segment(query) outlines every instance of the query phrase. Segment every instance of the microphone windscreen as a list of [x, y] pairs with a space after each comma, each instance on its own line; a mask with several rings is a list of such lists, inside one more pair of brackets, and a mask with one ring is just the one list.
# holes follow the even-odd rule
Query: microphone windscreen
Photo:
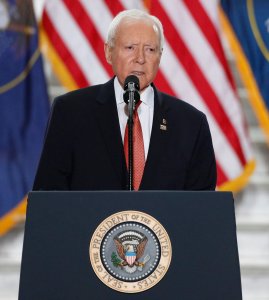
[[127, 90], [128, 88], [129, 83], [133, 83], [135, 84], [135, 88], [139, 91], [140, 90], [140, 86], [138, 77], [134, 75], [130, 75], [126, 77], [124, 84], [124, 90]]

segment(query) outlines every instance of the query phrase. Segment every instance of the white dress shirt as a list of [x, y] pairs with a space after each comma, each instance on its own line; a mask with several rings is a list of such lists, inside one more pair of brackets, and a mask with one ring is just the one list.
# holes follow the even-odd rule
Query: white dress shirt
[[[142, 102], [138, 108], [137, 112], [138, 114], [142, 129], [144, 145], [145, 155], [146, 160], [148, 152], [151, 133], [153, 120], [154, 104], [154, 91], [152, 86], [148, 86], [140, 95], [141, 100]], [[122, 139], [124, 144], [124, 139], [126, 124], [127, 124], [128, 116], [125, 110], [126, 105], [123, 98], [123, 93], [124, 91], [119, 82], [116, 76], [114, 82], [115, 97], [116, 99], [119, 121]]]

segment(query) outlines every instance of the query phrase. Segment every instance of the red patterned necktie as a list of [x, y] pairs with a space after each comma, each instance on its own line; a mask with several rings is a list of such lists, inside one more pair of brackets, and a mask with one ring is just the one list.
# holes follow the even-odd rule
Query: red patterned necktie
[[[133, 186], [134, 190], [138, 190], [140, 185], [144, 170], [145, 162], [145, 155], [143, 137], [141, 124], [138, 115], [137, 110], [139, 106], [141, 103], [141, 101], [139, 101], [136, 106], [133, 115]], [[124, 144], [124, 149], [127, 167], [128, 165], [128, 121], [125, 129]]]

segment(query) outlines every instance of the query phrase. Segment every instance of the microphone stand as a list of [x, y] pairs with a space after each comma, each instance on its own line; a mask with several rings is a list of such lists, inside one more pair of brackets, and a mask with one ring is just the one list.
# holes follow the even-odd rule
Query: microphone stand
[[[128, 190], [132, 191], [133, 189], [133, 114], [135, 107], [134, 90], [135, 92], [134, 86], [132, 86], [130, 90], [132, 91], [129, 93], [128, 112]], [[133, 88], [133, 92], [132, 90]]]
[[133, 183], [133, 129], [133, 115], [136, 103], [140, 98], [140, 94], [139, 92], [140, 88], [139, 84], [139, 80], [136, 76], [132, 75], [129, 75], [125, 80], [124, 85], [124, 89], [125, 91], [123, 95], [124, 100], [128, 107], [128, 167], [127, 189], [130, 191], [134, 190]]

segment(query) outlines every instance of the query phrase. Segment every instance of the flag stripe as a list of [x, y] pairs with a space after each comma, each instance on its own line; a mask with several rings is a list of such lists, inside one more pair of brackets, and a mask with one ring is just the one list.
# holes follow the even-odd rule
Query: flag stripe
[[171, 86], [171, 85], [168, 81], [164, 75], [164, 73], [160, 70], [159, 70], [155, 79], [156, 88], [157, 86], [159, 90], [165, 91], [169, 94], [174, 95], [174, 91]]
[[[178, 0], [172, 0], [168, 2], [162, 1], [165, 5], [167, 11], [172, 22], [176, 25], [176, 29], [196, 62], [217, 98], [215, 100], [223, 110], [225, 112], [225, 116], [230, 122], [229, 126], [233, 127], [234, 131], [232, 134], [236, 133], [237, 134], [230, 138], [243, 143], [238, 145], [243, 148], [248, 154], [249, 150], [249, 145], [245, 143], [245, 137], [243, 117], [239, 103], [239, 100], [234, 91], [230, 85], [222, 66], [217, 59], [212, 49], [205, 39], [199, 27], [197, 27], [196, 23], [191, 16], [190, 12], [186, 7], [182, 1], [176, 5], [177, 1]], [[181, 14], [181, 22], [188, 24], [188, 31], [182, 30], [182, 26], [177, 22], [178, 18], [178, 14]], [[197, 47], [192, 47], [193, 43], [194, 39]], [[204, 97], [205, 100], [210, 101], [210, 100]], [[217, 75], [218, 80], [215, 79]], [[201, 48], [204, 51], [200, 51]], [[238, 150], [242, 150], [240, 147]]]
[[43, 13], [42, 19], [43, 27], [46, 28], [46, 31], [49, 32], [48, 37], [51, 41], [51, 43], [57, 51], [63, 62], [65, 62], [68, 69], [71, 74], [73, 74], [74, 79], [78, 86], [86, 86], [88, 82], [80, 68], [74, 59], [71, 53], [67, 48], [61, 38], [56, 29], [52, 23], [48, 15], [46, 9]]
[[211, 44], [211, 48], [215, 53], [224, 69], [227, 76], [230, 84], [233, 90], [235, 90], [235, 85], [233, 81], [231, 73], [229, 69], [227, 61], [224, 54], [218, 32], [217, 32], [216, 28], [207, 14], [202, 5], [199, 1], [195, 2], [184, 0], [185, 5], [188, 7], [189, 12], [190, 12], [202, 31], [206, 38], [208, 43]]
[[166, 37], [170, 44], [175, 45], [173, 47], [178, 59], [182, 64], [186, 70], [191, 76], [193, 82], [197, 89], [208, 106], [210, 110], [217, 120], [220, 114], [222, 118], [220, 125], [225, 134], [232, 145], [235, 148], [240, 160], [244, 165], [245, 161], [245, 158], [242, 151], [238, 136], [235, 130], [222, 107], [216, 95], [212, 89], [212, 86], [209, 84], [200, 68], [184, 43], [181, 37], [175, 29], [170, 19], [160, 4], [156, 2], [153, 11], [155, 15], [159, 15], [162, 20], [167, 31]]
[[[89, 17], [92, 21], [98, 31], [103, 43], [106, 41], [108, 28], [114, 16], [113, 15], [110, 10], [103, 1], [99, 0], [81, 0], [81, 3]], [[100, 17], [101, 15], [101, 19], [100, 21]]]
[[[223, 183], [228, 181], [229, 177], [226, 176], [221, 166], [218, 162], [218, 161], [216, 162], [217, 166], [217, 171], [218, 169], [217, 176], [217, 186], [221, 186]], [[241, 173], [237, 174], [237, 177], [239, 174]]]
[[221, 27], [220, 27], [218, 11], [216, 11], [216, 9], [218, 6], [218, 4], [219, 0], [210, 0], [212, 1], [202, 0], [204, 1], [199, 1], [199, 4], [203, 6], [204, 10], [205, 10], [207, 15], [210, 19], [215, 28], [216, 28], [217, 32], [219, 32]]
[[[224, 101], [223, 100], [224, 109], [230, 105], [235, 105], [235, 108], [238, 108], [238, 100], [233, 93], [233, 91], [229, 85], [227, 85], [227, 79], [223, 71], [223, 67], [216, 58], [215, 53], [207, 42], [202, 33], [200, 27], [196, 26], [196, 22], [195, 22], [186, 6], [181, 1], [175, 9], [171, 4], [173, 4], [173, 0], [168, 2], [162, 1], [162, 3], [167, 14], [170, 19], [172, 24], [175, 24], [175, 30], [189, 52], [188, 54], [195, 60], [199, 68], [202, 72], [205, 78], [211, 86], [213, 91], [220, 100], [223, 95], [223, 90], [227, 91], [226, 92], [226, 101]], [[188, 31], [182, 29], [182, 27], [177, 21], [177, 16], [181, 12], [181, 21], [188, 24]], [[216, 74], [221, 80], [219, 81], [223, 84], [219, 84], [215, 79]], [[197, 47], [192, 47], [194, 38]], [[231, 109], [226, 110], [226, 114], [230, 113]], [[229, 103], [225, 106], [226, 102]], [[230, 120], [233, 122], [233, 119]]]
[[41, 20], [39, 28], [40, 32], [40, 43], [43, 54], [45, 55], [50, 62], [53, 71], [60, 82], [67, 90], [73, 90], [78, 88], [79, 87], [69, 70], [66, 63], [63, 61], [59, 54], [59, 53], [51, 42], [51, 40], [48, 36], [48, 32], [44, 29], [44, 25], [42, 21]]
[[[216, 58], [212, 49], [205, 39], [199, 27], [196, 26], [196, 22], [192, 18], [190, 13], [183, 3], [180, 3], [178, 13], [181, 12], [183, 20], [188, 24], [189, 34], [191, 31], [192, 39], [190, 39], [188, 34], [177, 24], [177, 29], [183, 38], [195, 59], [200, 67], [208, 82], [211, 86], [219, 100], [221, 106], [225, 112], [233, 127], [238, 136], [238, 140], [241, 141], [242, 152], [244, 152], [248, 155], [250, 147], [246, 142], [244, 129], [244, 125], [242, 112], [238, 98], [229, 82], [222, 66]], [[170, 9], [170, 14], [175, 14], [175, 9]], [[192, 47], [193, 39], [196, 41], [196, 47]], [[201, 55], [201, 51], [198, 49], [203, 49], [203, 55]], [[177, 20], [176, 16], [174, 15], [174, 19]], [[217, 75], [218, 80], [215, 79]]]
[[67, 8], [72, 15], [74, 19], [84, 34], [86, 39], [88, 40], [89, 44], [94, 45], [94, 51], [100, 62], [105, 69], [106, 73], [107, 71], [107, 76], [110, 77], [113, 75], [112, 70], [108, 64], [107, 65], [104, 53], [104, 43], [91, 19], [89, 17], [85, 10], [79, 1], [75, 2], [72, 0], [64, 0], [64, 2]]
[[117, 15], [119, 12], [125, 9], [123, 5], [118, 1], [104, 0], [104, 2], [105, 2], [107, 6], [110, 10], [113, 16]]
[[125, 9], [130, 9], [134, 8], [136, 9], [145, 10], [145, 1], [143, 0], [119, 0], [124, 8]]
[[[176, 96], [180, 97], [187, 93], [182, 89], [188, 90], [188, 97], [186, 101], [205, 113], [208, 119], [208, 120], [213, 138], [213, 142], [216, 154], [216, 157], [223, 167], [227, 176], [235, 176], [239, 174], [241, 169], [242, 169], [242, 165], [238, 158], [236, 153], [229, 143], [226, 138], [214, 117], [208, 109], [197, 90], [193, 85], [191, 79], [185, 70], [177, 59], [174, 53], [166, 42], [166, 48], [162, 59], [160, 68], [162, 69], [166, 77], [166, 78], [170, 78], [170, 83], [173, 91], [177, 91]], [[167, 64], [173, 66], [173, 68], [166, 68]]]
[[[97, 58], [92, 45], [89, 44], [80, 28], [74, 20], [72, 16], [63, 1], [59, 1], [58, 6], [58, 13], [62, 18], [55, 17], [53, 2], [47, 2], [53, 5], [47, 5], [47, 11], [49, 16], [54, 16], [51, 20], [53, 24], [57, 29], [67, 47], [72, 54], [74, 59], [75, 59], [87, 80], [91, 84], [97, 84], [102, 82], [108, 80], [109, 76], [105, 71], [102, 65]], [[72, 39], [70, 39], [70, 32], [73, 32]]]

